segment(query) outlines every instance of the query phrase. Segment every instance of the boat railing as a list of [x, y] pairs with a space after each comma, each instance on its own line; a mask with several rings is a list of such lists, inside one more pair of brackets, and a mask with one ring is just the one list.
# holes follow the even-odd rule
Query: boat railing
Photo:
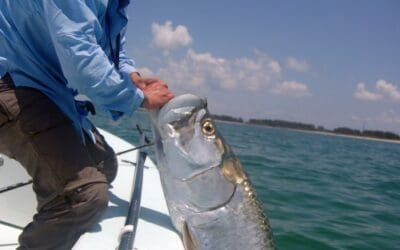
[[[134, 175], [134, 181], [130, 203], [128, 213], [126, 220], [125, 225], [122, 229], [120, 235], [120, 240], [118, 250], [132, 250], [134, 245], [134, 241], [137, 227], [140, 210], [141, 197], [143, 180], [143, 175], [144, 163], [146, 159], [147, 155], [144, 151], [143, 153], [140, 148], [138, 149], [136, 165]], [[138, 125], [137, 127], [140, 134], [140, 144], [142, 145], [149, 144], [149, 141]]]

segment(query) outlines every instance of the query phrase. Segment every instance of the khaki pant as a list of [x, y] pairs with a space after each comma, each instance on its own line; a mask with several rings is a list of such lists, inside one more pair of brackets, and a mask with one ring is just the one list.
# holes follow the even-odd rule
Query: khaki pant
[[[0, 152], [20, 162], [25, 168], [33, 180], [33, 189], [37, 197], [38, 207], [32, 222], [26, 226], [19, 238], [20, 247], [17, 249], [71, 249], [81, 234], [98, 222], [108, 203], [108, 183], [114, 179], [117, 168], [116, 158], [114, 152], [107, 144], [102, 136], [96, 131], [96, 144], [87, 139], [85, 145], [72, 125], [71, 121], [62, 113], [56, 105], [40, 92], [31, 88], [14, 88], [10, 78], [6, 77], [0, 80]], [[25, 201], [21, 200], [21, 205]]]

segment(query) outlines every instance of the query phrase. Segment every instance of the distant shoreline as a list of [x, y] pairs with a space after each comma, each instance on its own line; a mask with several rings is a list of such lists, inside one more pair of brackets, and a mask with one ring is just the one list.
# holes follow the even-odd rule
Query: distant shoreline
[[357, 139], [368, 140], [391, 143], [400, 144], [400, 140], [395, 140], [378, 138], [372, 137], [362, 136], [348, 135], [331, 132], [314, 131], [300, 130], [295, 130], [301, 132], [302, 132], [319, 134], [329, 136], [335, 136], [340, 137]]
[[220, 119], [214, 119], [220, 122], [237, 125], [246, 125], [250, 126], [271, 128], [280, 129], [290, 130], [300, 132], [306, 133], [317, 134], [328, 136], [333, 136], [347, 138], [366, 140], [391, 143], [398, 144], [400, 144], [400, 140], [395, 140], [379, 138], [363, 136], [349, 135], [337, 133], [326, 131], [317, 131], [307, 130], [297, 129], [282, 127], [277, 127], [265, 125], [248, 123], [244, 122], [233, 121], [229, 121]]
[[[276, 121], [284, 123], [291, 125], [308, 128], [306, 129], [298, 128], [294, 128], [276, 125], [275, 126], [271, 126], [267, 124], [257, 123], [251, 121], [261, 121], [259, 120], [250, 119], [249, 121], [245, 121], [241, 118], [237, 118], [225, 115], [212, 115], [213, 119], [220, 122], [232, 124], [237, 125], [246, 125], [258, 127], [263, 127], [289, 130], [307, 133], [311, 133], [329, 136], [334, 136], [346, 138], [359, 139], [374, 141], [392, 143], [396, 144], [400, 144], [400, 139], [393, 139], [381, 138], [364, 135], [355, 135], [337, 132], [325, 129], [321, 126], [316, 127], [311, 124], [307, 124], [296, 122], [285, 121], [281, 120]], [[139, 108], [138, 111], [147, 113], [148, 111], [142, 108]], [[352, 129], [344, 128], [351, 132], [358, 132]], [[375, 131], [371, 132], [388, 133], [388, 132]], [[399, 136], [396, 134], [390, 132], [392, 135]], [[274, 121], [272, 120], [260, 120], [263, 121]], [[344, 129], [343, 128], [338, 129]]]

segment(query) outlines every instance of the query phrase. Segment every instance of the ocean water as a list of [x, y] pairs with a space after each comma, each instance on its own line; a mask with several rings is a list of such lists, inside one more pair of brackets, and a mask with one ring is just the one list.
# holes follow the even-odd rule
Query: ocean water
[[[279, 249], [400, 249], [400, 144], [331, 136], [282, 129], [218, 122], [217, 126], [226, 140], [231, 146], [248, 173], [264, 206], [272, 226], [275, 241]], [[138, 134], [135, 128], [136, 123], [140, 124], [148, 136], [151, 136], [147, 113], [136, 112], [135, 119], [124, 119], [116, 124], [106, 119], [104, 115], [97, 116], [93, 119], [96, 125], [109, 131], [134, 144], [138, 144]], [[150, 157], [155, 154], [151, 150]]]

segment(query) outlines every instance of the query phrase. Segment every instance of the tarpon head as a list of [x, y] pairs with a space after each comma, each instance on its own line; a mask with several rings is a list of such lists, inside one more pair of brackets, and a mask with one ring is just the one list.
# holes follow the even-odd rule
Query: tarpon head
[[214, 123], [211, 119], [207, 110], [207, 104], [206, 100], [193, 95], [186, 94], [175, 98], [165, 105], [159, 112], [156, 126], [158, 129], [162, 144], [164, 155], [159, 155], [169, 163], [171, 168], [168, 170], [172, 176], [183, 181], [188, 180], [203, 172], [208, 169], [218, 165], [224, 152], [222, 145], [218, 143], [217, 134]]
[[208, 111], [206, 100], [190, 94], [176, 97], [166, 104], [152, 119], [157, 151], [158, 164], [164, 184], [169, 190], [173, 190], [175, 197], [167, 197], [173, 199], [179, 199], [182, 205], [197, 211], [211, 210], [222, 206], [228, 202], [232, 196], [238, 182], [243, 182], [247, 178], [240, 165], [218, 131]]
[[184, 244], [186, 249], [274, 249], [271, 230], [267, 219], [251, 185], [247, 175], [230, 148], [224, 141], [209, 113], [206, 100], [190, 94], [174, 97], [160, 110], [151, 114], [154, 137], [156, 147], [157, 163], [172, 222], [177, 230], [181, 232]]

